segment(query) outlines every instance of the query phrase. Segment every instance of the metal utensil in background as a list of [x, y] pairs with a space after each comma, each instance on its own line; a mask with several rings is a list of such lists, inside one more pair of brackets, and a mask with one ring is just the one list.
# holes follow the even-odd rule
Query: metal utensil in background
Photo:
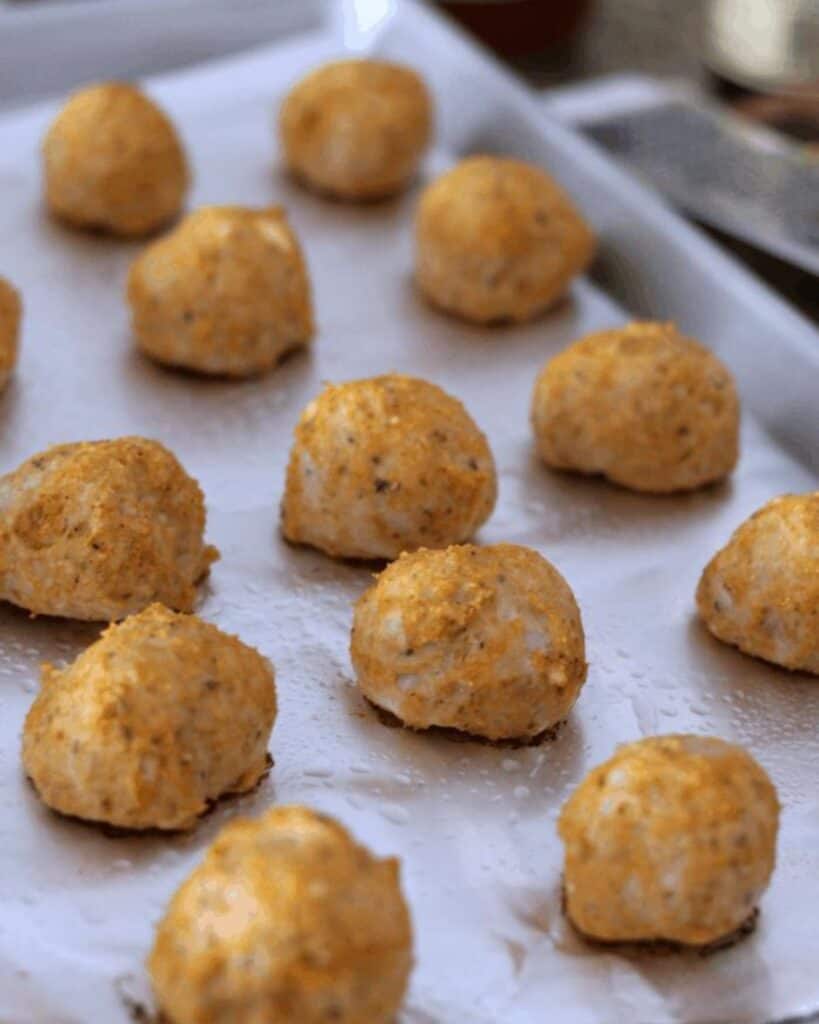
[[717, 94], [738, 113], [810, 146], [819, 147], [819, 0], [711, 0], [705, 12], [703, 47], [704, 62], [712, 74]]
[[706, 8], [703, 54], [706, 65], [721, 79], [755, 92], [774, 94], [801, 92], [810, 87], [819, 92], [819, 0], [712, 0]]
[[804, 157], [799, 148], [763, 129], [747, 124], [698, 100], [679, 100], [586, 127], [589, 134], [641, 173], [665, 194], [695, 216], [819, 275], [819, 163]]
[[810, 148], [737, 116], [705, 98], [699, 89], [687, 82], [667, 82], [648, 76], [618, 75], [552, 90], [544, 98], [544, 107], [551, 116], [581, 128], [681, 209], [711, 230], [721, 243], [731, 249], [813, 319], [819, 321], [819, 166]]

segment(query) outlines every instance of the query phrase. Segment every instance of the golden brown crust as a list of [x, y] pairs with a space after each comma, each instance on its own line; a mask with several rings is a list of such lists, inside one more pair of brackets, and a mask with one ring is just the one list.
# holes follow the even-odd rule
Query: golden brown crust
[[8, 281], [0, 276], [0, 391], [5, 387], [17, 363], [19, 347], [19, 331], [22, 312], [22, 304], [19, 294]]
[[204, 545], [205, 509], [202, 492], [194, 479], [187, 475], [175, 457], [158, 442], [136, 436], [114, 440], [58, 445], [34, 456], [0, 481], [0, 597], [35, 613], [96, 621], [118, 620], [157, 600], [180, 611], [192, 611], [196, 593], [195, 586], [218, 556], [217, 549]]
[[636, 322], [624, 327], [585, 336], [547, 363], [538, 376], [533, 394], [531, 415], [538, 452], [549, 467], [605, 475], [608, 479], [637, 491], [668, 493], [698, 488], [729, 475], [737, 462], [739, 438], [739, 402], [732, 376], [725, 366], [700, 343], [680, 335], [672, 323]]
[[232, 206], [207, 206], [189, 215], [175, 230], [147, 248], [132, 265], [127, 284], [134, 333], [140, 348], [157, 361], [207, 374], [245, 376], [261, 372], [275, 366], [286, 353], [308, 343], [314, 331], [310, 282], [301, 247], [281, 207], [254, 209]]
[[157, 1001], [172, 1024], [268, 1024], [273, 1020], [313, 1024], [391, 1024], [403, 1000], [412, 961], [411, 921], [400, 889], [398, 861], [376, 859], [333, 820], [300, 807], [277, 807], [255, 821], [235, 820], [221, 832], [201, 863], [177, 891], [160, 923], [148, 965]]
[[43, 665], [42, 687], [25, 720], [22, 755], [24, 767], [44, 802], [62, 814], [130, 829], [188, 829], [219, 796], [251, 790], [267, 770], [267, 744], [276, 713], [276, 693], [272, 667], [257, 651], [195, 616], [175, 614], [157, 603], [108, 630], [65, 670]]
[[564, 294], [572, 278], [585, 270], [592, 258], [595, 244], [592, 232], [558, 184], [537, 166], [508, 158], [471, 156], [428, 186], [421, 199], [416, 218], [416, 279], [423, 293], [435, 305], [471, 322], [486, 323], [529, 320], [553, 305]]
[[284, 99], [279, 116], [279, 131], [284, 161], [291, 173], [309, 185], [334, 197], [353, 200], [381, 199], [402, 190], [415, 174], [432, 135], [432, 102], [421, 78], [406, 66], [370, 59], [338, 61], [318, 68], [301, 80]]
[[402, 552], [423, 546], [438, 547], [468, 539], [490, 515], [495, 503], [497, 487], [493, 458], [485, 438], [459, 401], [429, 382], [397, 374], [328, 386], [303, 412], [295, 431], [282, 506], [282, 532], [289, 541], [312, 545], [333, 556], [363, 559], [393, 558]]
[[704, 570], [698, 586], [696, 598], [699, 615], [713, 635], [747, 653], [793, 670], [805, 671], [819, 675], [819, 491], [800, 495], [786, 495], [774, 499], [758, 510], [735, 531], [727, 545], [714, 556]]
[[111, 82], [86, 87], [71, 96], [49, 128], [43, 143], [46, 203], [54, 216], [74, 226], [124, 236], [141, 236], [152, 232], [175, 217], [181, 209], [190, 180], [185, 154], [172, 123], [157, 105], [136, 87], [125, 83]]
[[612, 758], [588, 774], [563, 807], [558, 828], [565, 847], [565, 886], [567, 914], [579, 931], [598, 940], [622, 942], [663, 940], [690, 946], [706, 946], [733, 934], [752, 913], [767, 886], [774, 866], [779, 809], [776, 791], [763, 769], [742, 749], [715, 738], [681, 735], [649, 738], [620, 747]]
[[[708, 943], [693, 945], [665, 940], [620, 941], [601, 939], [585, 934], [569, 919], [569, 923], [573, 929], [586, 943], [603, 951], [627, 954], [661, 956], [693, 953], [701, 957], [707, 957], [724, 950], [731, 948], [752, 934], [756, 929], [759, 917], [759, 908], [754, 908], [747, 918], [732, 932]], [[567, 914], [565, 888], [562, 892], [561, 909]]]
[[[190, 831], [194, 824], [188, 820], [183, 825], [164, 828], [155, 826], [137, 827], [111, 824], [105, 821], [93, 820], [60, 811], [53, 807], [48, 808], [60, 819], [76, 822], [85, 827], [96, 831], [107, 838], [115, 840], [124, 839], [181, 835]], [[229, 790], [212, 799], [206, 799], [204, 808], [196, 818], [195, 825], [197, 825], [220, 807], [248, 796], [258, 790], [274, 768], [275, 763], [269, 752], [265, 755], [265, 764], [263, 770], [254, 783], [241, 790]], [[28, 782], [38, 797], [42, 799], [33, 780], [27, 776]]]
[[533, 736], [496, 739], [489, 739], [482, 735], [444, 726], [431, 726], [420, 729], [414, 729], [392, 713], [365, 698], [382, 725], [392, 729], [410, 728], [417, 732], [427, 733], [432, 736], [439, 736], [453, 742], [462, 743], [472, 743], [497, 749], [516, 750], [537, 747], [556, 740], [566, 722], [565, 719]]
[[385, 569], [356, 604], [350, 652], [360, 689], [371, 702], [397, 716], [405, 724], [416, 729], [449, 728], [495, 741], [532, 739], [555, 727], [573, 707], [586, 676], [584, 637], [579, 611], [569, 586], [553, 566], [531, 549], [505, 543], [481, 548], [468, 545], [405, 554]]

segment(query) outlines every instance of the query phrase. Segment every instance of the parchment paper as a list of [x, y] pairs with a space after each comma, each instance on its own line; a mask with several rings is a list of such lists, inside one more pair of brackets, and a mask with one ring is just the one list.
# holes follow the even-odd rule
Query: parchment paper
[[[257, 794], [219, 806], [190, 836], [114, 839], [46, 811], [22, 776], [18, 738], [42, 660], [70, 660], [99, 633], [97, 627], [43, 619], [0, 605], [0, 1020], [8, 1024], [124, 1024], [130, 1001], [147, 1002], [143, 962], [164, 904], [224, 823], [238, 813], [258, 813], [274, 802], [303, 802], [336, 815], [375, 851], [400, 855], [415, 924], [417, 962], [404, 1020], [418, 1024], [617, 1024], [759, 1022], [819, 1008], [819, 682], [765, 666], [711, 640], [693, 617], [693, 592], [701, 567], [741, 520], [774, 494], [816, 488], [815, 475], [773, 444], [745, 407], [742, 462], [730, 483], [685, 498], [645, 498], [594, 481], [550, 474], [533, 457], [527, 415], [532, 382], [540, 364], [586, 330], [619, 324], [627, 314], [586, 281], [549, 317], [528, 327], [489, 331], [467, 328], [428, 309], [412, 288], [410, 224], [418, 189], [395, 202], [362, 208], [332, 204], [298, 190], [278, 173], [271, 125], [275, 101], [295, 77], [338, 48], [328, 38], [312, 37], [158, 85], [154, 90], [182, 128], [197, 178], [192, 202], [285, 203], [304, 244], [315, 287], [319, 333], [312, 353], [294, 356], [269, 376], [249, 382], [212, 382], [167, 372], [138, 357], [130, 342], [122, 284], [138, 245], [77, 236], [45, 220], [39, 203], [38, 144], [55, 104], [0, 121], [0, 269], [22, 289], [26, 307], [21, 367], [0, 405], [0, 471], [51, 443], [141, 433], [167, 443], [206, 489], [210, 539], [223, 553], [202, 593], [200, 613], [268, 654], [276, 665], [281, 709], [271, 743], [276, 768]], [[386, 729], [361, 700], [352, 682], [347, 650], [352, 602], [370, 582], [370, 573], [282, 543], [277, 532], [278, 505], [293, 423], [322, 383], [393, 370], [429, 377], [460, 397], [490, 438], [499, 469], [501, 499], [480, 540], [531, 544], [553, 561], [572, 584], [583, 612], [591, 665], [588, 682], [560, 739], [539, 748], [509, 751]], [[560, 847], [553, 825], [570, 788], [621, 741], [679, 729], [716, 734], [746, 744], [773, 776], [785, 806], [777, 868], [755, 936], [713, 957], [624, 957], [588, 950], [567, 928], [559, 910]], [[452, 153], [437, 151], [425, 171], [427, 177], [451, 162]], [[720, 342], [720, 305], [715, 299], [713, 344]]]

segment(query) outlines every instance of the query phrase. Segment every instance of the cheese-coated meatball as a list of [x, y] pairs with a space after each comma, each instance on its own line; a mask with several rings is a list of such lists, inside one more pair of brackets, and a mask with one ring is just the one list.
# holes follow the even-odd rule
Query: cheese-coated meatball
[[18, 469], [0, 478], [0, 597], [34, 613], [95, 621], [118, 620], [157, 601], [184, 612], [192, 610], [196, 593], [195, 586], [218, 556], [217, 550], [204, 544], [205, 504], [198, 483], [186, 473], [175, 457], [160, 443], [136, 436], [112, 440], [57, 445], [28, 459]]
[[333, 556], [364, 559], [390, 559], [405, 551], [423, 546], [442, 547], [468, 539], [489, 516], [495, 504], [497, 487], [493, 458], [485, 438], [459, 401], [428, 381], [395, 374], [329, 386], [305, 408], [295, 431], [282, 507], [282, 530], [288, 541], [314, 546]]
[[747, 653], [793, 670], [801, 670], [819, 675], [819, 491], [800, 495], [785, 495], [769, 502], [756, 512], [736, 530], [727, 544], [711, 560], [703, 572], [697, 591], [697, 605], [700, 616], [713, 635]]
[[531, 415], [538, 452], [549, 467], [600, 475], [633, 490], [660, 494], [695, 489], [730, 475], [738, 459], [739, 402], [732, 376], [725, 366], [701, 344], [680, 334], [671, 323], [636, 322], [622, 328], [587, 335], [547, 363], [536, 380]]
[[43, 153], [46, 203], [54, 216], [76, 227], [124, 236], [141, 236], [156, 230], [179, 214], [188, 188], [189, 176], [185, 153], [172, 123], [160, 108], [139, 89], [126, 83], [112, 82], [85, 87], [70, 98], [51, 125], [43, 142]]
[[403, 556], [386, 568], [356, 604], [350, 652], [361, 690], [368, 699], [413, 728], [446, 727], [493, 740], [533, 738], [561, 722], [574, 705], [586, 676], [584, 633], [578, 608], [569, 585], [552, 565], [532, 549], [509, 544], [452, 546], [442, 551], [423, 550]]
[[206, 374], [240, 376], [255, 374], [275, 366], [286, 353], [307, 343], [313, 334], [311, 290], [306, 264], [298, 241], [281, 208], [254, 209], [226, 206], [209, 206], [190, 214], [174, 231], [149, 246], [132, 265], [127, 285], [134, 334], [141, 350], [159, 362]]
[[776, 790], [764, 771], [747, 752], [720, 739], [692, 735], [657, 736], [620, 747], [611, 759], [590, 772], [564, 805], [558, 825], [565, 848], [564, 882], [567, 914], [575, 926], [586, 936], [603, 941], [666, 941], [693, 946], [709, 945], [734, 935], [752, 916], [774, 868], [779, 809]]
[[431, 100], [422, 79], [409, 68], [379, 60], [363, 59], [332, 62], [311, 72], [292, 89], [280, 107], [279, 132], [284, 161], [292, 173], [317, 190], [348, 200], [370, 200], [386, 197], [402, 190], [415, 174], [429, 142], [433, 120]]
[[19, 331], [22, 312], [22, 306], [18, 292], [4, 279], [0, 276], [0, 390], [4, 389], [17, 363], [19, 344]]
[[236, 820], [221, 832], [204, 859], [177, 891], [158, 927], [148, 966], [157, 1000], [169, 1024], [392, 1024], [402, 1003], [412, 965], [412, 935], [408, 911], [400, 889], [398, 861], [376, 859], [332, 819], [295, 805], [273, 808], [258, 820]]
[[23, 736], [23, 764], [43, 801], [55, 810], [71, 816], [130, 829], [187, 829], [219, 796], [251, 790], [267, 771], [267, 745], [277, 710], [273, 667], [254, 649], [193, 615], [181, 615], [156, 604], [110, 628], [65, 670], [43, 665], [42, 688], [27, 716]]
[[559, 185], [538, 167], [514, 159], [485, 156], [469, 157], [428, 186], [420, 201], [416, 219], [416, 278], [421, 290], [431, 303], [468, 321], [482, 323], [526, 321], [546, 310], [562, 297], [573, 278], [584, 271], [592, 259], [595, 242], [591, 231]]

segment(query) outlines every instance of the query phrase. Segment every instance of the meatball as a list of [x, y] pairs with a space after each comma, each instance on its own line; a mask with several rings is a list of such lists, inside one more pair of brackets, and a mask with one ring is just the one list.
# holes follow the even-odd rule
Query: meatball
[[185, 154], [174, 127], [162, 110], [135, 86], [116, 82], [93, 85], [73, 94], [51, 125], [43, 143], [43, 151], [46, 203], [54, 216], [72, 226], [123, 236], [140, 236], [153, 232], [179, 214], [188, 188], [189, 174]]
[[148, 966], [157, 1000], [166, 1017], [175, 1024], [327, 1024], [392, 1024], [402, 1002], [412, 964], [412, 938], [409, 914], [401, 892], [397, 859], [377, 860], [332, 819], [298, 806], [279, 806], [256, 820], [235, 820], [221, 832], [203, 860], [177, 891], [158, 927]]
[[585, 270], [593, 257], [594, 236], [563, 190], [542, 169], [518, 160], [477, 155], [466, 159], [428, 186], [422, 196], [416, 218], [416, 276], [419, 287], [432, 304], [463, 319], [480, 323], [523, 322], [536, 316], [561, 299], [573, 277]]
[[205, 207], [188, 216], [176, 230], [149, 246], [133, 263], [127, 283], [134, 332], [140, 349], [157, 361], [206, 374], [246, 376], [272, 368], [288, 352], [307, 343], [314, 332], [310, 284], [300, 245], [282, 209], [275, 207], [260, 210], [226, 206]]
[[95, 621], [118, 620], [157, 601], [182, 611], [192, 611], [196, 585], [219, 555], [215, 548], [204, 545], [205, 509], [202, 491], [168, 450], [157, 442], [136, 436], [113, 440], [57, 445], [28, 459], [18, 469], [0, 478], [0, 598], [39, 614]]
[[361, 690], [368, 699], [412, 728], [447, 727], [493, 740], [533, 738], [561, 722], [573, 706], [586, 677], [584, 634], [578, 607], [570, 587], [556, 569], [533, 549], [505, 543], [481, 548], [468, 545], [405, 554], [383, 571], [356, 604], [350, 652]]
[[612, 758], [589, 773], [562, 808], [558, 828], [565, 847], [565, 898], [568, 917], [582, 934], [601, 941], [668, 941], [688, 946], [707, 946], [734, 935], [755, 913], [757, 902], [766, 888], [774, 866], [779, 810], [776, 790], [763, 769], [743, 750], [720, 739], [690, 735], [652, 737], [620, 747]]
[[157, 603], [107, 630], [65, 670], [43, 665], [42, 687], [25, 720], [22, 753], [24, 768], [45, 803], [62, 814], [130, 829], [188, 829], [219, 796], [251, 790], [267, 772], [266, 748], [277, 710], [273, 668], [256, 650], [194, 616], [175, 613]]
[[497, 491], [494, 462], [485, 437], [458, 401], [430, 382], [395, 374], [329, 386], [305, 408], [296, 427], [282, 506], [282, 531], [288, 541], [314, 546], [333, 556], [362, 559], [392, 559], [405, 550], [424, 546], [441, 547], [468, 539], [491, 514]]
[[22, 309], [19, 293], [4, 279], [0, 276], [0, 390], [5, 388], [17, 363], [19, 344], [19, 331]]
[[713, 557], [701, 576], [696, 597], [700, 617], [713, 635], [747, 653], [793, 670], [807, 671], [819, 675], [819, 490], [808, 494], [781, 496], [767, 503], [737, 529], [726, 546]]
[[633, 490], [660, 494], [694, 489], [726, 477], [733, 469], [738, 459], [739, 402], [731, 374], [723, 364], [701, 344], [678, 333], [672, 324], [642, 322], [586, 336], [547, 363], [535, 383], [531, 414], [538, 452], [548, 466], [602, 476]]
[[286, 97], [280, 111], [279, 132], [284, 161], [289, 170], [308, 185], [339, 198], [354, 200], [375, 200], [401, 191], [415, 174], [430, 139], [433, 117], [431, 99], [421, 78], [407, 67], [382, 61], [358, 59], [335, 62], [318, 68], [301, 80]]

